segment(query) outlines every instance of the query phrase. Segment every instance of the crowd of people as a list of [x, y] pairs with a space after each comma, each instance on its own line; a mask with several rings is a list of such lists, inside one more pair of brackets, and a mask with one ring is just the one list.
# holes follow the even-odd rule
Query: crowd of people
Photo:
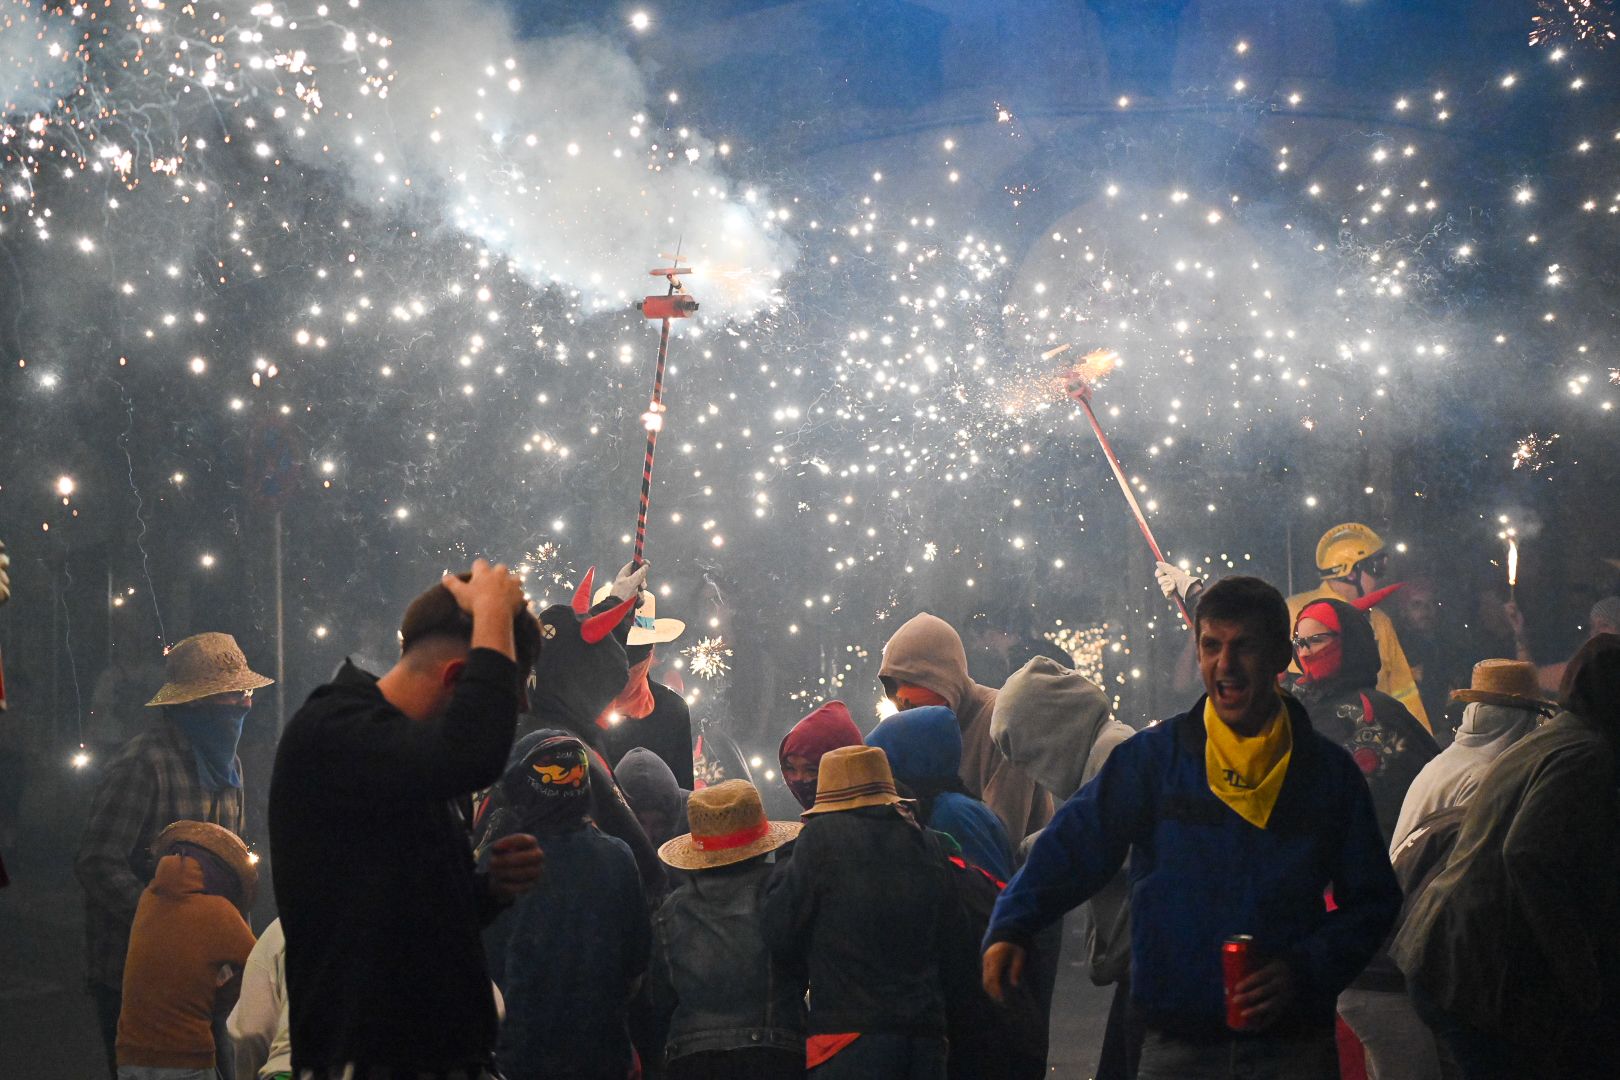
[[228, 634], [200, 632], [169, 649], [149, 724], [104, 769], [75, 865], [86, 899], [89, 984], [114, 1080], [480, 1080], [686, 1078], [994, 1080], [1045, 1076], [1064, 916], [1082, 911], [1091, 979], [1114, 990], [1097, 1078], [1479, 1078], [1620, 1076], [1620, 633], [1620, 599], [1598, 604], [1588, 640], [1546, 689], [1546, 672], [1525, 656], [1483, 659], [1451, 697], [1466, 707], [1454, 737], [1438, 739], [1392, 621], [1377, 608], [1392, 592], [1378, 535], [1353, 522], [1329, 531], [1316, 551], [1322, 588], [1291, 598], [1253, 576], [1205, 582], [1160, 563], [1159, 583], [1192, 611], [1192, 650], [1203, 692], [1183, 713], [1139, 726], [1115, 718], [1106, 692], [1059, 658], [1032, 655], [995, 688], [974, 681], [958, 630], [928, 612], [906, 621], [884, 645], [879, 680], [892, 712], [865, 732], [841, 701], [824, 701], [780, 740], [780, 781], [804, 810], [798, 822], [769, 821], [760, 789], [747, 779], [701, 784], [684, 700], [651, 678], [653, 650], [683, 628], [655, 614], [645, 566], [627, 566], [597, 593], [589, 574], [570, 602], [532, 612], [516, 575], [482, 560], [428, 588], [403, 613], [397, 662], [379, 676], [348, 662], [287, 721], [270, 779], [267, 856], [278, 919], [252, 932], [260, 859], [242, 842], [244, 793], [237, 748], [254, 691], [267, 685]]

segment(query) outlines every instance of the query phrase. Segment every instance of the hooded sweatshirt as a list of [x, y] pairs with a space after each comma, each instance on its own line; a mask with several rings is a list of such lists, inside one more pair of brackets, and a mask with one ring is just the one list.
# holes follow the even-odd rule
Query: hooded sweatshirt
[[917, 685], [940, 695], [956, 715], [962, 734], [962, 758], [959, 774], [968, 793], [981, 800], [998, 815], [1014, 843], [1043, 826], [1052, 816], [1052, 798], [1025, 772], [1008, 761], [991, 741], [990, 726], [997, 691], [975, 683], [969, 675], [964, 647], [958, 633], [942, 619], [923, 612], [902, 625], [885, 645], [879, 677], [887, 681]]
[[691, 793], [680, 788], [670, 767], [654, 751], [637, 746], [622, 757], [614, 771], [624, 794], [655, 848], [672, 838], [687, 832], [687, 801]]
[[[1306, 708], [1317, 731], [1349, 752], [1363, 773], [1371, 793], [1380, 829], [1387, 843], [1392, 837], [1405, 795], [1418, 773], [1439, 751], [1428, 731], [1400, 702], [1376, 689], [1382, 662], [1374, 628], [1366, 615], [1339, 599], [1314, 601], [1301, 611], [1331, 627], [1337, 624], [1339, 657], [1336, 672], [1330, 663], [1326, 677], [1304, 679], [1295, 684], [1293, 693]], [[1319, 664], [1306, 663], [1306, 670], [1321, 669]]]
[[[1099, 772], [1112, 750], [1136, 733], [1112, 716], [1106, 692], [1085, 677], [1050, 658], [1038, 655], [1008, 679], [996, 699], [990, 730], [992, 740], [1009, 761], [1023, 767], [1058, 799], [1066, 801]], [[1087, 939], [1091, 977], [1098, 986], [1116, 982], [1128, 973], [1130, 957], [1129, 899], [1128, 869], [1123, 869], [1087, 903]]]
[[[784, 737], [779, 747], [779, 762], [784, 778], [787, 774], [787, 757], [792, 756], [803, 757], [819, 768], [820, 759], [833, 749], [860, 745], [864, 741], [844, 702], [832, 700], [823, 704], [799, 721]], [[816, 782], [798, 783], [785, 781], [797, 801], [807, 810], [815, 804]]]
[[212, 1021], [220, 971], [226, 964], [240, 969], [245, 964], [256, 940], [231, 900], [205, 892], [203, 869], [195, 859], [170, 854], [159, 860], [153, 882], [144, 890], [136, 912], [123, 981], [124, 1004], [118, 1026], [117, 1055], [120, 1066], [186, 1069], [212, 1069], [216, 1058]]
[[1407, 790], [1393, 834], [1391, 855], [1425, 817], [1434, 812], [1464, 803], [1472, 796], [1489, 767], [1505, 750], [1536, 729], [1542, 718], [1536, 710], [1477, 702], [1468, 704], [1452, 744], [1424, 766]]
[[868, 736], [865, 744], [885, 750], [895, 779], [918, 799], [919, 819], [928, 827], [947, 834], [959, 844], [966, 858], [1006, 882], [1013, 871], [1013, 852], [1001, 820], [981, 802], [964, 793], [959, 773], [962, 743], [956, 716], [946, 707], [932, 706], [905, 710], [884, 719]]

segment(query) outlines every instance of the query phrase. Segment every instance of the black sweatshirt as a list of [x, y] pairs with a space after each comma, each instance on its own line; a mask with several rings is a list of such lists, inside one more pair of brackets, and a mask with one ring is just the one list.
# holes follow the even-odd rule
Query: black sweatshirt
[[385, 700], [374, 677], [346, 661], [332, 682], [317, 689], [287, 724], [279, 745], [270, 790], [269, 824], [275, 893], [286, 938], [286, 969], [294, 1072], [351, 1064], [443, 1072], [490, 1062], [498, 1028], [479, 931], [498, 909], [485, 879], [475, 873], [466, 827], [451, 801], [491, 783], [501, 774], [513, 738], [518, 704], [516, 664], [495, 651], [473, 648], [446, 712], [433, 721], [413, 721]]

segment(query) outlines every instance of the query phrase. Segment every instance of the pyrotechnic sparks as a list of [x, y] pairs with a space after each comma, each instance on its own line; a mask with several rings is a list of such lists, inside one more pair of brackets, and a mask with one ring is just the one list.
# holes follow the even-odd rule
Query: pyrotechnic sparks
[[1530, 45], [1536, 46], [1562, 40], [1588, 43], [1601, 47], [1616, 40], [1618, 20], [1613, 0], [1537, 0], [1538, 13], [1531, 18], [1533, 26], [1528, 39]]
[[1512, 454], [1512, 469], [1526, 468], [1530, 471], [1539, 471], [1547, 464], [1546, 457], [1548, 451], [1560, 438], [1559, 433], [1547, 436], [1532, 433], [1519, 440]]
[[687, 658], [687, 668], [695, 675], [711, 681], [729, 670], [728, 659], [734, 654], [721, 637], [704, 637], [694, 644], [682, 650], [682, 655]]
[[[1597, 71], [1495, 55], [1484, 72], [1419, 71], [1372, 102], [1324, 82], [1309, 105], [1387, 121], [1341, 132], [1340, 151], [1318, 157], [1297, 135], [1216, 133], [1212, 170], [1183, 153], [1170, 168], [1133, 127], [1156, 116], [1152, 94], [1097, 100], [1129, 149], [1108, 159], [1018, 157], [1042, 105], [978, 105], [913, 141], [843, 143], [812, 170], [729, 127], [733, 143], [706, 140], [682, 86], [656, 84], [614, 46], [521, 41], [491, 6], [392, 3], [313, 16], [286, 4], [105, 8], [15, 3], [0, 60], [0, 246], [22, 268], [5, 287], [16, 325], [0, 330], [10, 385], [48, 447], [29, 486], [53, 540], [71, 523], [51, 480], [65, 470], [83, 480], [71, 509], [118, 522], [103, 479], [52, 433], [90, 427], [74, 396], [115, 377], [139, 401], [138, 460], [162, 484], [165, 514], [207, 505], [236, 533], [245, 432], [282, 418], [307, 481], [290, 481], [305, 567], [344, 586], [498, 532], [543, 589], [621, 538], [643, 424], [668, 421], [649, 526], [658, 568], [745, 582], [728, 603], [812, 661], [815, 696], [865, 678], [867, 644], [926, 600], [974, 597], [1026, 581], [1043, 605], [1102, 579], [1140, 642], [1155, 603], [1121, 602], [1119, 537], [1087, 531], [1119, 513], [1071, 390], [1097, 385], [1118, 356], [1093, 354], [1068, 369], [1065, 341], [1111, 343], [1131, 359], [1096, 407], [1156, 528], [1178, 551], [1192, 529], [1226, 541], [1257, 527], [1243, 486], [1265, 477], [1299, 537], [1359, 484], [1338, 483], [1345, 463], [1404, 429], [1441, 431], [1455, 460], [1484, 456], [1500, 468], [1500, 434], [1542, 422], [1520, 403], [1612, 424], [1592, 360], [1567, 358], [1604, 303], [1598, 244], [1613, 244], [1619, 198]], [[652, 337], [629, 310], [650, 259], [684, 236], [703, 282], [704, 317], [681, 329], [678, 413], [646, 410]], [[1269, 38], [1211, 81], [1212, 100], [1258, 122], [1300, 103], [1296, 88], [1262, 77]], [[1553, 169], [1492, 149], [1486, 133], [1536, 95], [1569, 155]], [[639, 48], [680, 47], [679, 28], [628, 7], [611, 13], [611, 30]], [[1498, 387], [1482, 405], [1496, 434], [1472, 436], [1446, 420], [1457, 386]], [[1536, 472], [1559, 436], [1528, 436], [1512, 467]], [[219, 532], [217, 581], [244, 563]], [[1597, 25], [1606, 4], [1560, 6]]]

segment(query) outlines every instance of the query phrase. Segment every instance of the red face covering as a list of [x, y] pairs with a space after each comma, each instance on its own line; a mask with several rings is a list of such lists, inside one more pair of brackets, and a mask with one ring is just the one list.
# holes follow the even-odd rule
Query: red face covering
[[655, 703], [649, 682], [649, 675], [654, 656], [649, 654], [645, 659], [630, 668], [626, 686], [609, 706], [597, 719], [597, 726], [607, 728], [610, 724], [610, 717], [616, 712], [622, 719], [639, 719], [649, 715], [654, 711]]
[[[1318, 683], [1329, 680], [1337, 676], [1342, 667], [1343, 655], [1342, 637], [1336, 636], [1308, 657], [1296, 655], [1300, 667], [1309, 682]], [[1296, 623], [1296, 634], [1298, 634], [1298, 623], [1307, 618], [1313, 619], [1325, 626], [1336, 635], [1342, 632], [1339, 616], [1332, 606], [1326, 603], [1316, 603], [1303, 608]]]

